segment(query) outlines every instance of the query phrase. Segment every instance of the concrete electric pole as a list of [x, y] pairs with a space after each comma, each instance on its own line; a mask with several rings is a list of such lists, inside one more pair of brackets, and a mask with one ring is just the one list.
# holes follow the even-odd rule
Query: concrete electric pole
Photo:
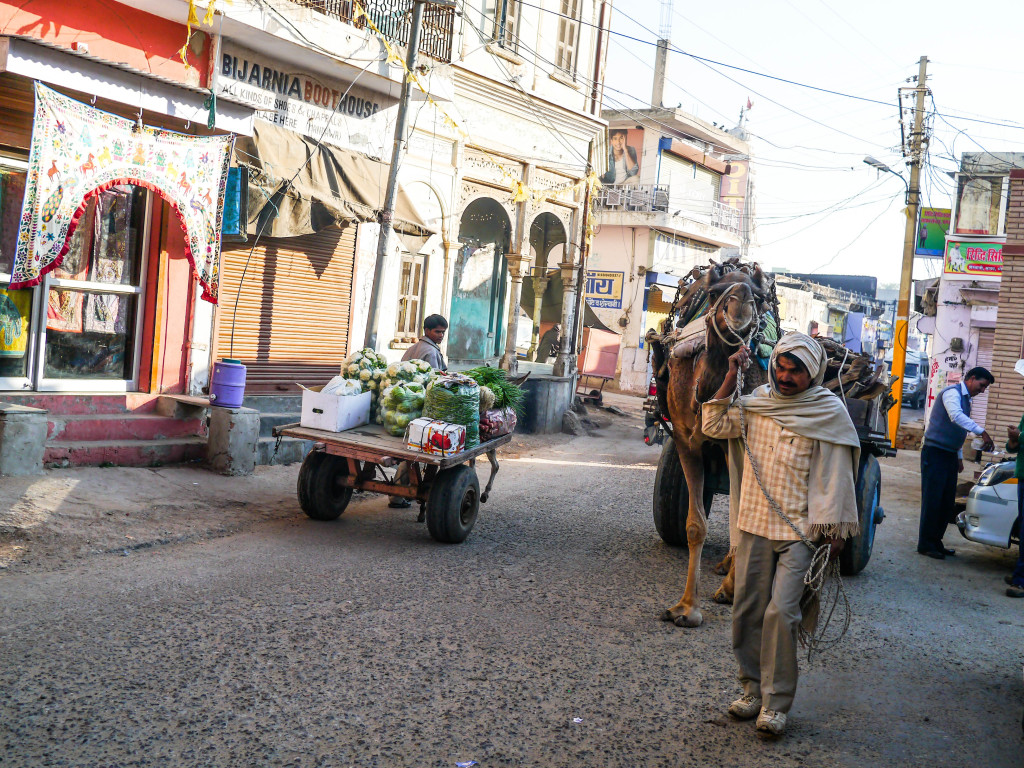
[[912, 285], [912, 277], [920, 193], [920, 174], [925, 140], [924, 125], [925, 99], [927, 92], [927, 56], [921, 56], [919, 63], [919, 73], [917, 78], [913, 128], [910, 137], [910, 177], [907, 195], [906, 222], [901, 276], [894, 331], [892, 373], [895, 389], [895, 404], [889, 412], [889, 423], [890, 439], [894, 446], [901, 417], [902, 393], [907, 348], [909, 313]]

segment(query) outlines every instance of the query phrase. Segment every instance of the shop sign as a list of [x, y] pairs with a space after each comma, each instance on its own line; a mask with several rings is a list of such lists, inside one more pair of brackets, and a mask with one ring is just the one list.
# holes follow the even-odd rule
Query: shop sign
[[921, 208], [915, 254], [919, 256], [933, 256], [938, 257], [943, 255], [946, 236], [950, 225], [951, 213], [950, 209], [936, 208], [926, 208]]
[[624, 272], [588, 271], [586, 272], [585, 299], [592, 308], [621, 309], [622, 305], [622, 295], [624, 276]]
[[350, 145], [349, 131], [342, 118], [364, 120], [386, 108], [381, 95], [340, 81], [298, 71], [292, 66], [225, 42], [220, 62], [218, 85], [220, 91], [257, 108], [259, 118], [305, 135], [319, 137], [334, 116], [324, 138], [330, 143], [341, 146]]
[[1003, 244], [994, 242], [977, 242], [949, 241], [946, 245], [944, 261], [944, 275], [977, 279], [997, 280], [1001, 278]]

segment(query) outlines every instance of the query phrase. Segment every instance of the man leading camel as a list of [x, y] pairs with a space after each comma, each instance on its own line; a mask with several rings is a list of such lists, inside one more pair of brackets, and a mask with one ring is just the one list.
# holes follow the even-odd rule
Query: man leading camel
[[[758, 733], [781, 736], [796, 692], [798, 631], [802, 619], [801, 600], [813, 552], [771, 506], [767, 492], [803, 535], [818, 544], [828, 540], [833, 558], [842, 550], [844, 539], [856, 535], [859, 526], [854, 487], [860, 440], [842, 400], [821, 385], [826, 371], [826, 353], [819, 343], [805, 334], [788, 333], [776, 345], [769, 364], [769, 383], [740, 398], [734, 398], [738, 373], [748, 365], [749, 351], [745, 346], [730, 357], [728, 374], [713, 399], [702, 405], [703, 431], [707, 437], [729, 440], [730, 503], [730, 539], [736, 550], [733, 620], [733, 645], [744, 695], [732, 703], [728, 713], [739, 719], [757, 718]], [[746, 442], [761, 479], [760, 485], [741, 438], [741, 407], [746, 426]]]

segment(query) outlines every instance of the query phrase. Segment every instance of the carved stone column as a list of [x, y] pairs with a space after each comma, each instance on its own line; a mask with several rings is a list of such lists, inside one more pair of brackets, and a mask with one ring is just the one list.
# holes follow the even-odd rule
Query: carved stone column
[[524, 266], [528, 264], [528, 258], [519, 253], [508, 253], [506, 258], [510, 279], [510, 303], [506, 336], [505, 352], [500, 362], [500, 367], [508, 371], [510, 376], [515, 376], [518, 371], [518, 360], [516, 350], [516, 338], [518, 330], [518, 321], [521, 308], [521, 299], [522, 283]]
[[577, 265], [570, 261], [564, 261], [559, 263], [563, 287], [563, 294], [560, 349], [554, 365], [554, 376], [572, 376], [576, 370], [576, 364], [575, 355], [571, 353], [573, 320], [575, 304]]
[[[534, 301], [533, 324], [530, 347], [528, 351], [527, 358], [532, 361], [538, 361], [538, 348], [540, 333], [540, 327], [542, 314], [543, 296], [549, 283], [549, 279], [545, 276], [534, 276], [532, 280], [534, 291]], [[538, 362], [545, 362], [543, 359]]]

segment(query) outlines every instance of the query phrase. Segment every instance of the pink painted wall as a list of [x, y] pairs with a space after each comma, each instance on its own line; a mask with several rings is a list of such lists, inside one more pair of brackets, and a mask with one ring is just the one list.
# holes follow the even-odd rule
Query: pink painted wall
[[179, 58], [178, 52], [188, 38], [186, 24], [167, 20], [110, 0], [24, 0], [16, 3], [0, 0], [0, 33], [32, 37], [71, 49], [72, 42], [87, 43], [91, 55], [185, 83], [204, 86], [208, 83], [210, 37], [204, 33], [194, 34], [188, 52], [189, 69]]

